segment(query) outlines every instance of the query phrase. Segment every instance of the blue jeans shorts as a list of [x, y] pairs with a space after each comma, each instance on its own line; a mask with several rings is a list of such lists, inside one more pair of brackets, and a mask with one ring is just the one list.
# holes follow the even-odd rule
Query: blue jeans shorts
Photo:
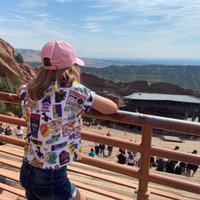
[[25, 161], [23, 161], [23, 162], [20, 173], [20, 180], [21, 186], [25, 188], [27, 200], [71, 200], [76, 196], [77, 190], [75, 186], [71, 183], [67, 177], [66, 167], [54, 170], [52, 169], [43, 169], [31, 166]]

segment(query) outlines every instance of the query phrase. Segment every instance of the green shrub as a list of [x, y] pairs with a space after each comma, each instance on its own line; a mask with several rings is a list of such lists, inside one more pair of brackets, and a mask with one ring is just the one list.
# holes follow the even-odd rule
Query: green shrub
[[17, 53], [14, 57], [17, 63], [24, 63], [24, 61], [22, 55], [19, 53]]
[[[21, 84], [21, 83], [18, 77], [13, 77], [9, 79], [9, 78], [0, 77], [0, 92], [14, 93], [15, 94], [17, 89]], [[22, 116], [21, 106], [15, 105], [16, 104], [2, 103], [0, 101], [0, 114], [4, 114], [9, 112], [12, 113], [17, 116], [20, 117]]]

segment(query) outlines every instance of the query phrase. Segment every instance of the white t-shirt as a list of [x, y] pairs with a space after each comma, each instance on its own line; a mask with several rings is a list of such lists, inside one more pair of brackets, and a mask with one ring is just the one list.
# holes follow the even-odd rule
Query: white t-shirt
[[55, 93], [53, 85], [49, 86], [45, 96], [41, 99], [37, 101], [31, 100], [27, 92], [27, 86], [25, 85], [21, 86], [20, 95], [22, 102], [23, 113], [28, 125], [28, 131], [25, 144], [24, 157], [29, 163], [30, 165], [41, 168], [52, 169], [56, 169], [66, 165], [77, 159], [80, 159], [81, 153], [81, 137], [80, 132], [81, 116], [84, 112], [88, 112], [92, 105], [95, 93], [90, 90], [78, 82], [74, 82], [71, 86], [61, 85], [59, 91]]
[[17, 137], [18, 136], [22, 136], [23, 134], [23, 130], [21, 129], [17, 129], [16, 132]]

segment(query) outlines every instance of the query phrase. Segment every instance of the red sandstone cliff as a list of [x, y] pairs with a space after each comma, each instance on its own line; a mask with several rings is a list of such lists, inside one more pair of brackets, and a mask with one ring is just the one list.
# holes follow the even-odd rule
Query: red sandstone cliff
[[17, 63], [14, 57], [15, 48], [12, 46], [7, 42], [2, 39], [0, 39], [0, 76], [7, 77], [11, 79], [16, 77], [16, 76], [20, 79], [22, 83], [28, 82], [31, 78], [35, 76], [35, 71], [30, 65], [26, 64], [21, 64]]

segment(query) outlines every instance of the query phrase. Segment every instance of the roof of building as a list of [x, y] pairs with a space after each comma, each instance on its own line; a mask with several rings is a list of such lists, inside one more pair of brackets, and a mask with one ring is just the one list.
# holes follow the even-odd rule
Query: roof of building
[[195, 96], [183, 95], [167, 94], [151, 93], [133, 93], [133, 94], [123, 97], [127, 99], [138, 100], [143, 100], [160, 101], [173, 101], [187, 103], [191, 103], [200, 104], [200, 98], [194, 97]]

